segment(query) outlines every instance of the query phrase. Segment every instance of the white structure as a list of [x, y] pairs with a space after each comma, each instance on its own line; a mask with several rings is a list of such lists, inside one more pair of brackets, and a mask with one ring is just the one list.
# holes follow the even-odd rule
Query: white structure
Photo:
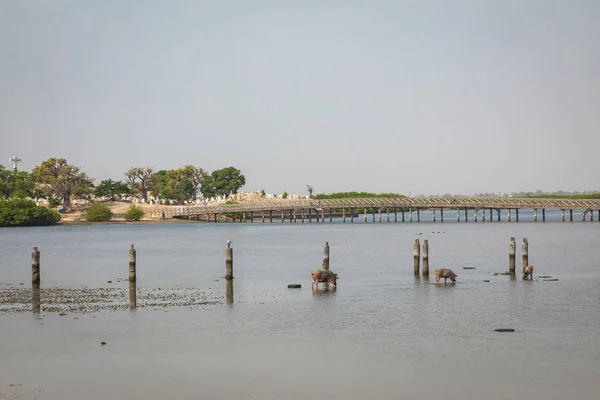
[[18, 156], [13, 155], [11, 159], [9, 160], [13, 165], [13, 169], [16, 170], [17, 170], [18, 163], [22, 161], [23, 160], [17, 157]]

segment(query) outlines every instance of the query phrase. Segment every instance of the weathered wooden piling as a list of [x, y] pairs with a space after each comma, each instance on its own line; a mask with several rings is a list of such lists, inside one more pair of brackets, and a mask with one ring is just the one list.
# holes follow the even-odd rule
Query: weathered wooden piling
[[364, 211], [364, 222], [366, 223], [368, 222], [368, 218], [367, 209], [365, 206]]
[[537, 222], [537, 209], [534, 209], [534, 222]]
[[233, 249], [231, 248], [231, 244], [232, 243], [228, 242], [225, 254], [226, 268], [225, 279], [229, 280], [233, 279]]
[[542, 209], [542, 221], [544, 222], [546, 221], [545, 210], [546, 209]]
[[130, 282], [129, 285], [129, 300], [130, 310], [135, 310], [137, 307], [137, 293], [136, 282]]
[[322, 269], [329, 270], [330, 254], [329, 250], [329, 246], [328, 242], [325, 242], [323, 258]]
[[519, 222], [519, 209], [515, 209], [516, 218], [516, 222]]
[[511, 222], [511, 210], [509, 207], [508, 212], [508, 216], [507, 218], [508, 222]]
[[561, 212], [562, 222], [565, 222], [565, 210], [563, 209], [561, 209]]
[[432, 209], [432, 222], [436, 222], [436, 214], [435, 209]]
[[32, 312], [35, 313], [40, 313], [41, 309], [41, 301], [40, 288], [40, 284], [38, 283], [32, 283]]
[[457, 214], [456, 219], [457, 217], [457, 222], [460, 222], [460, 210], [458, 207], [456, 210]]
[[227, 280], [226, 281], [226, 304], [231, 305], [233, 304], [233, 280], [229, 279]]
[[32, 254], [32, 283], [35, 284], [39, 284], [41, 279], [40, 274], [40, 253], [38, 249], [38, 247], [33, 247]]
[[353, 223], [353, 212], [354, 212], [353, 208], [350, 208], [350, 222]]
[[516, 261], [516, 241], [514, 237], [511, 237], [509, 244], [509, 271], [511, 275], [515, 275]]
[[466, 208], [464, 209], [465, 217], [465, 222], [468, 222], [468, 208]]
[[129, 250], [129, 282], [136, 282], [136, 249], [135, 249], [133, 244], [131, 244], [131, 246]]
[[412, 223], [413, 221], [413, 213], [412, 208], [409, 208], [409, 222]]
[[414, 244], [413, 247], [414, 270], [414, 276], [419, 278], [420, 274], [420, 246], [419, 239], [416, 239]]
[[528, 254], [528, 243], [527, 238], [523, 238], [522, 241], [522, 262], [523, 268], [529, 265]]
[[423, 243], [422, 249], [423, 251], [422, 255], [423, 261], [423, 277], [428, 279], [429, 275], [429, 250], [428, 241], [426, 238]]

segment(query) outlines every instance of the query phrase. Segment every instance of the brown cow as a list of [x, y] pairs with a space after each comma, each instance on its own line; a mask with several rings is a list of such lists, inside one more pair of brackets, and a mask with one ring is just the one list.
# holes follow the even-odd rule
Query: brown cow
[[325, 287], [329, 287], [329, 284], [331, 284], [335, 287], [337, 287], [337, 282], [338, 276], [332, 272], [328, 270], [322, 269], [316, 269], [311, 271], [312, 281], [311, 288], [316, 284], [318, 289], [318, 285], [320, 282], [324, 283]]
[[533, 280], [533, 271], [534, 267], [530, 265], [528, 266], [523, 267], [523, 280], [527, 280], [529, 276], [529, 280]]
[[440, 278], [444, 278], [446, 284], [447, 279], [451, 279], [452, 282], [456, 282], [456, 279], [457, 275], [453, 273], [454, 272], [450, 269], [443, 268], [439, 269], [435, 269], [435, 275], [436, 283], [439, 283]]

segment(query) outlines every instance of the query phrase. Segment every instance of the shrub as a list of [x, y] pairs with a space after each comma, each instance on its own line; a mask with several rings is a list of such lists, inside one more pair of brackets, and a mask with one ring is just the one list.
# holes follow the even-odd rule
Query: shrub
[[127, 211], [124, 214], [124, 218], [127, 220], [132, 220], [139, 221], [144, 215], [145, 214], [142, 207], [140, 206], [136, 206], [135, 204], [131, 204]]
[[44, 226], [56, 224], [61, 218], [58, 213], [45, 207], [37, 206], [33, 201], [17, 199], [6, 201], [0, 201], [0, 227], [19, 226]]
[[87, 221], [107, 221], [111, 220], [113, 214], [109, 207], [101, 204], [95, 204], [88, 209], [87, 214], [87, 218], [86, 216]]
[[283, 200], [284, 199], [286, 199], [290, 196], [289, 195], [286, 190], [282, 195]]

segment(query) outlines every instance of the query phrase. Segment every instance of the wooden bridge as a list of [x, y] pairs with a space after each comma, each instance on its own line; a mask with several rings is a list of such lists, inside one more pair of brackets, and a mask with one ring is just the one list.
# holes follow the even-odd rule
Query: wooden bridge
[[[330, 222], [335, 218], [342, 218], [345, 223], [348, 218], [351, 222], [362, 213], [365, 222], [368, 222], [370, 213], [373, 223], [378, 216], [378, 222], [382, 222], [382, 213], [387, 214], [387, 222], [390, 222], [390, 212], [394, 216], [392, 221], [397, 222], [401, 213], [401, 221], [421, 222], [420, 211], [427, 210], [433, 213], [433, 223], [439, 213], [440, 222], [444, 221], [443, 210], [456, 210], [456, 221], [469, 221], [469, 210], [473, 212], [473, 221], [477, 223], [479, 215], [485, 222], [487, 210], [489, 214], [489, 220], [493, 221], [493, 213], [496, 213], [497, 221], [501, 221], [501, 213], [505, 211], [507, 221], [511, 221], [514, 213], [515, 222], [519, 222], [519, 210], [534, 210], [534, 222], [538, 222], [538, 211], [541, 211], [541, 220], [546, 221], [546, 210], [562, 210], [562, 222], [566, 220], [564, 211], [569, 211], [568, 220], [573, 222], [573, 210], [581, 211], [581, 220], [586, 222], [586, 216], [590, 215], [590, 221], [594, 220], [594, 211], [598, 211], [598, 218], [600, 222], [600, 200], [592, 199], [530, 198], [461, 198], [455, 197], [421, 198], [398, 197], [394, 198], [337, 199], [327, 200], [305, 199], [286, 200], [275, 202], [224, 204], [205, 206], [192, 206], [172, 207], [164, 210], [166, 218], [179, 218], [205, 220], [217, 222], [221, 219], [244, 222], [257, 220], [273, 222], [274, 217], [282, 221], [297, 222], [310, 222], [314, 219], [318, 222], [323, 222], [328, 218]], [[162, 210], [153, 213], [153, 218], [161, 218]]]

